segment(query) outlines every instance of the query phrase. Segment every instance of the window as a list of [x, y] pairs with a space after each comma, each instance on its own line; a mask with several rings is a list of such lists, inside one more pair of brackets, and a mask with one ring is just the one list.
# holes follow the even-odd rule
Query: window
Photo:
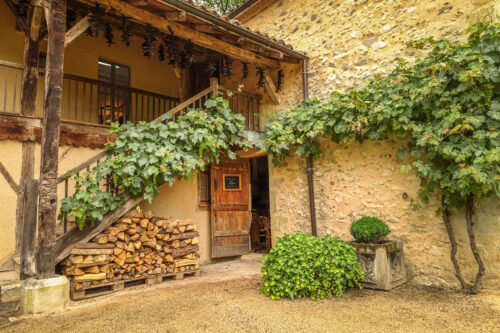
[[123, 123], [127, 118], [127, 114], [129, 110], [130, 102], [130, 93], [127, 88], [130, 86], [130, 68], [127, 66], [121, 65], [105, 60], [99, 59], [98, 64], [98, 80], [106, 83], [99, 85], [98, 96], [98, 101], [99, 123], [109, 125], [113, 122]]
[[210, 208], [210, 170], [206, 170], [204, 171], [200, 171], [198, 175], [198, 187], [199, 201], [199, 205], [200, 209], [207, 210]]

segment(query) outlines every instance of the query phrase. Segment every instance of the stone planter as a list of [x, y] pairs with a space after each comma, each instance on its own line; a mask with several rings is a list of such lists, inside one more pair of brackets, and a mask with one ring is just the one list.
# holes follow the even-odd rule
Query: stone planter
[[365, 273], [365, 277], [362, 281], [365, 288], [375, 289], [390, 290], [406, 282], [406, 270], [404, 260], [403, 245], [401, 241], [390, 241], [379, 244], [360, 243], [350, 242], [355, 248], [360, 263]]

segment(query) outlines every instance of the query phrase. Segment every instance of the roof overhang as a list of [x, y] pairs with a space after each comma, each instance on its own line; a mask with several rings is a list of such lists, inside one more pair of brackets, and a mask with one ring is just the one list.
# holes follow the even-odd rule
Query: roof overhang
[[231, 11], [228, 15], [230, 18], [238, 20], [244, 24], [277, 1], [278, 0], [247, 0], [239, 6]]
[[[154, 0], [157, 1], [162, 1], [201, 19], [226, 29], [252, 41], [265, 45], [291, 57], [299, 59], [307, 59], [306, 55], [283, 45], [268, 38], [265, 38], [253, 32], [248, 29], [229, 21], [230, 16], [226, 19], [199, 8], [187, 2], [178, 0]], [[255, 0], [257, 3], [263, 0]], [[275, 0], [271, 0], [271, 3], [277, 1]]]

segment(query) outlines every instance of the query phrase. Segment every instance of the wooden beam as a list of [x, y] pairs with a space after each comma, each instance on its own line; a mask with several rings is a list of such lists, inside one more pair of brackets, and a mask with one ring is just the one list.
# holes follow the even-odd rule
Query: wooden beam
[[165, 14], [163, 16], [166, 20], [180, 22], [182, 22], [186, 21], [186, 12], [184, 11], [181, 11], [177, 12], [165, 12]]
[[275, 104], [280, 104], [280, 99], [278, 93], [276, 92], [276, 88], [270, 76], [267, 71], [264, 71], [265, 84], [265, 88], [271, 99]]
[[42, 134], [39, 193], [39, 250], [37, 260], [37, 278], [41, 279], [52, 278], [55, 274], [56, 229], [58, 200], [57, 193], [58, 159], [63, 76], [65, 32], [66, 26], [66, 0], [51, 0], [49, 7], [45, 9], [48, 31], [47, 58], [45, 81], [45, 99]]
[[65, 47], [66, 47], [70, 44], [78, 37], [88, 29], [89, 25], [88, 21], [91, 15], [87, 15], [78, 22], [70, 29], [66, 32], [65, 37]]
[[129, 0], [127, 1], [131, 4], [130, 5], [137, 7], [145, 6], [149, 4], [149, 0]]
[[[29, 29], [25, 36], [24, 55], [24, 67], [21, 91], [20, 112], [21, 116], [36, 117], [36, 102], [38, 82], [38, 73], [40, 50], [40, 38], [39, 40], [41, 26], [44, 18], [44, 10], [42, 6], [37, 5], [33, 5], [30, 11], [30, 17], [31, 17]], [[16, 210], [16, 249], [21, 247], [24, 224], [23, 220], [24, 212], [25, 193], [24, 193], [26, 181], [34, 178], [35, 143], [31, 141], [22, 142], [22, 159]]]
[[18, 185], [5, 167], [1, 161], [0, 163], [0, 174], [2, 174], [5, 179], [15, 193], [17, 193], [19, 189]]
[[195, 24], [193, 27], [195, 30], [200, 32], [212, 34], [216, 33], [220, 30], [218, 27], [218, 26], [211, 24]]
[[24, 204], [23, 219], [24, 223], [22, 237], [20, 273], [20, 278], [23, 280], [36, 275], [36, 235], [37, 217], [38, 181], [34, 179], [29, 179], [24, 183], [25, 190], [23, 191], [24, 195]]
[[19, 17], [21, 16], [16, 15], [16, 10], [13, 1], [9, 0], [5, 0], [6, 5], [7, 5], [14, 16], [18, 27], [22, 29], [24, 33], [27, 33], [28, 29], [28, 24], [25, 18]]
[[132, 6], [123, 1], [115, 0], [81, 0], [91, 5], [97, 3], [105, 7], [109, 7], [116, 15], [124, 15], [141, 24], [149, 24], [153, 27], [165, 33], [173, 32], [176, 37], [188, 40], [195, 44], [208, 49], [213, 50], [243, 61], [268, 66], [266, 67], [277, 68], [279, 63], [275, 60], [260, 56], [250, 51], [238, 47], [222, 41], [212, 36], [210, 36], [178, 23], [168, 21], [158, 15], [140, 8]]

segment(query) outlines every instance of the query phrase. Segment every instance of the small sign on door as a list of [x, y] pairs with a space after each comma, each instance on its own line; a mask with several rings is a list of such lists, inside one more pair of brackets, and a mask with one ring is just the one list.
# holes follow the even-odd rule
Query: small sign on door
[[223, 191], [241, 191], [241, 175], [239, 174], [223, 174]]

